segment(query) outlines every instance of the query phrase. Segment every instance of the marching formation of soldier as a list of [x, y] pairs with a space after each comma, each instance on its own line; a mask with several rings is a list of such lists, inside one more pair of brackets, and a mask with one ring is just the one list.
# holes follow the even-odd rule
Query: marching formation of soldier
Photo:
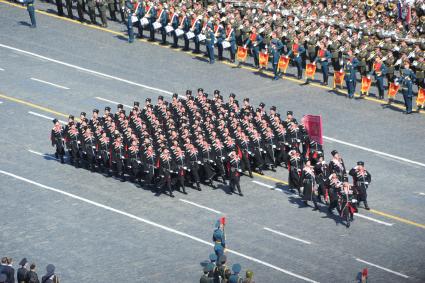
[[318, 201], [329, 203], [329, 213], [336, 207], [341, 194], [348, 185], [348, 172], [353, 178], [353, 185], [349, 185], [358, 200], [364, 202], [365, 209], [369, 209], [367, 202], [367, 188], [372, 179], [370, 173], [364, 169], [364, 163], [360, 161], [355, 168], [347, 172], [343, 161], [336, 151], [332, 151], [332, 159], [329, 164], [325, 163], [322, 145], [310, 138], [303, 124], [294, 119], [292, 111], [287, 111], [286, 117], [281, 117], [275, 106], [271, 106], [267, 112], [266, 105], [262, 102], [255, 110], [246, 97], [240, 105], [235, 94], [231, 93], [226, 103], [219, 90], [215, 90], [212, 99], [200, 87], [194, 96], [190, 90], [186, 91], [184, 99], [173, 93], [172, 102], [168, 102], [160, 95], [155, 105], [148, 97], [143, 107], [138, 101], [128, 114], [120, 103], [117, 107], [116, 113], [112, 113], [110, 107], [105, 107], [103, 114], [99, 114], [99, 110], [94, 109], [90, 120], [83, 111], [78, 121], [71, 115], [65, 129], [56, 118], [51, 133], [52, 146], [56, 146], [56, 157], [64, 164], [66, 151], [71, 163], [76, 167], [84, 166], [88, 169], [110, 175], [114, 174], [123, 181], [128, 179], [160, 193], [164, 191], [173, 197], [173, 191], [178, 190], [185, 194], [188, 185], [200, 191], [202, 184], [212, 187], [218, 182], [230, 187], [231, 192], [243, 195], [239, 180], [243, 174], [253, 178], [253, 172], [263, 175], [263, 170], [274, 170], [278, 167], [284, 167], [288, 169], [289, 188], [298, 192], [305, 204], [312, 200], [316, 210]]
[[[106, 11], [109, 7], [111, 20], [117, 20], [115, 13], [121, 13], [121, 21], [127, 23], [129, 42], [133, 42], [135, 37], [133, 26], [138, 28], [138, 37], [143, 38], [147, 31], [150, 42], [155, 40], [155, 33], [161, 33], [161, 44], [167, 44], [167, 34], [170, 35], [173, 49], [179, 47], [179, 40], [183, 41], [183, 50], [189, 50], [189, 42], [194, 41], [194, 53], [200, 53], [200, 46], [203, 42], [210, 62], [215, 63], [215, 48], [217, 48], [218, 60], [224, 60], [224, 51], [228, 49], [230, 62], [234, 62], [239, 48], [244, 47], [254, 58], [254, 66], [260, 69], [268, 66], [269, 57], [276, 81], [286, 71], [286, 67], [281, 67], [290, 62], [297, 68], [297, 78], [301, 79], [308, 64], [319, 65], [323, 76], [322, 84], [327, 86], [332, 66], [334, 78], [338, 74], [344, 74], [341, 85], [344, 81], [348, 92], [347, 97], [352, 98], [355, 92], [358, 76], [365, 77], [374, 82], [377, 88], [379, 99], [384, 99], [386, 89], [395, 88], [400, 89], [403, 95], [407, 114], [412, 113], [414, 92], [412, 87], [416, 84], [421, 98], [417, 102], [418, 109], [425, 106], [425, 63], [424, 59], [425, 43], [425, 4], [421, 1], [384, 1], [362, 0], [341, 2], [327, 1], [279, 1], [255, 2], [251, 1], [231, 2], [155, 1], [133, 0], [77, 0], [77, 9], [80, 20], [83, 20], [85, 5], [92, 23], [96, 24], [95, 8], [98, 7], [103, 26], [106, 26]], [[59, 14], [63, 14], [62, 0], [56, 0]], [[71, 1], [65, 0], [69, 16], [72, 17]], [[393, 101], [393, 96], [388, 95], [389, 103]]]

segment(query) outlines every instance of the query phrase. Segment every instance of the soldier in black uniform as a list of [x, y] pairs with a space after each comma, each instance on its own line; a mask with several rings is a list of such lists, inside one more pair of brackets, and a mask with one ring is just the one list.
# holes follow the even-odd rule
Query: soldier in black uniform
[[246, 134], [242, 132], [242, 133], [238, 140], [238, 146], [241, 151], [241, 166], [243, 171], [248, 171], [250, 178], [254, 178], [253, 177], [251, 166], [250, 158], [253, 154], [252, 146], [251, 142], [249, 138]]
[[289, 181], [289, 188], [293, 190], [296, 189], [298, 192], [300, 196], [301, 194], [300, 188], [301, 186], [301, 182], [300, 178], [302, 170], [303, 165], [303, 161], [299, 152], [294, 148], [289, 151], [288, 171], [289, 171], [288, 183]]
[[190, 171], [192, 178], [193, 182], [196, 184], [196, 188], [200, 191], [201, 191], [200, 182], [200, 177], [199, 175], [200, 167], [202, 164], [202, 160], [199, 155], [198, 149], [193, 145], [189, 143], [188, 148], [188, 154], [190, 167]]
[[140, 184], [141, 180], [141, 168], [142, 164], [141, 159], [139, 152], [139, 148], [138, 141], [137, 139], [133, 139], [131, 143], [131, 145], [128, 149], [128, 167], [130, 170], [131, 174], [131, 178], [134, 182], [136, 179]]
[[235, 193], [236, 189], [237, 189], [240, 196], [243, 196], [240, 186], [240, 176], [242, 171], [241, 166], [241, 162], [239, 157], [235, 151], [231, 151], [229, 155], [230, 158], [229, 163], [230, 186], [232, 194], [233, 193]]
[[314, 210], [318, 210], [319, 208], [317, 204], [317, 195], [318, 197], [316, 178], [314, 170], [314, 168], [311, 164], [311, 160], [306, 160], [304, 167], [301, 174], [300, 181], [302, 187], [303, 195], [302, 199], [306, 206], [308, 203], [308, 201], [312, 201], [314, 205]]
[[101, 132], [101, 137], [98, 141], [98, 147], [97, 145], [98, 150], [99, 162], [98, 161], [99, 166], [103, 173], [107, 173], [109, 177], [111, 174], [110, 166], [111, 164], [111, 141], [109, 137], [108, 136], [106, 131]]
[[146, 144], [146, 149], [143, 154], [143, 159], [145, 178], [145, 182], [148, 186], [153, 187], [155, 183], [155, 178], [156, 170], [158, 169], [156, 153], [154, 151], [152, 145], [148, 144], [147, 146]]
[[177, 188], [180, 189], [181, 187], [183, 194], [187, 194], [185, 187], [185, 177], [187, 173], [190, 169], [189, 170], [188, 165], [184, 151], [179, 147], [176, 148], [175, 157], [175, 161], [177, 168], [177, 175], [176, 180]]
[[71, 154], [71, 161], [76, 168], [79, 168], [80, 164], [80, 149], [81, 145], [80, 134], [76, 126], [77, 125], [72, 122], [68, 124], [70, 127], [68, 131], [67, 141], [68, 143], [67, 147]]
[[370, 209], [368, 205], [367, 198], [367, 190], [369, 185], [371, 181], [371, 174], [365, 169], [363, 161], [358, 161], [356, 166], [349, 171], [349, 176], [350, 174], [353, 178], [353, 186], [357, 191], [358, 196], [357, 194], [358, 206], [363, 200], [365, 209], [368, 210]]
[[172, 190], [172, 184], [171, 186], [172, 181], [171, 178], [175, 171], [176, 173], [176, 165], [173, 159], [172, 159], [168, 149], [164, 148], [160, 156], [159, 163], [160, 173], [160, 180], [158, 186], [160, 190], [164, 188], [165, 186], [168, 191], [169, 191], [170, 197], [174, 197]]
[[120, 134], [116, 134], [114, 142], [112, 144], [112, 163], [115, 169], [116, 176], [120, 178], [123, 182], [125, 181], [125, 177], [124, 173], [126, 158], [125, 156], [126, 154], [123, 142], [122, 143], [122, 138]]
[[337, 208], [338, 204], [338, 196], [343, 187], [343, 182], [339, 180], [338, 176], [336, 173], [332, 173], [328, 179], [327, 182], [327, 186], [329, 189], [329, 197], [330, 201], [328, 211], [329, 213], [333, 213], [333, 209]]
[[343, 182], [348, 181], [348, 177], [346, 172], [345, 165], [343, 160], [339, 154], [336, 150], [333, 150], [331, 153], [333, 157], [329, 164], [329, 169], [331, 174], [334, 173], [337, 175], [339, 180]]
[[95, 163], [97, 160], [97, 144], [90, 127], [86, 127], [83, 136], [83, 144], [82, 148], [83, 148], [82, 152], [86, 158], [87, 164], [89, 169], [93, 172], [95, 171]]
[[60, 159], [61, 163], [64, 163], [64, 157], [65, 153], [64, 144], [64, 131], [61, 125], [57, 119], [53, 119], [54, 126], [51, 131], [51, 138], [52, 146], [56, 146], [55, 157], [58, 159]]

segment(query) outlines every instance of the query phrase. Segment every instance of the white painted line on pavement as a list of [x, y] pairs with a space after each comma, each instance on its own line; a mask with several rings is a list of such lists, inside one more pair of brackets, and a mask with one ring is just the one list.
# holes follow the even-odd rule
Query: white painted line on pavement
[[31, 80], [46, 84], [59, 88], [67, 90], [71, 89], [67, 87], [65, 87], [60, 85], [45, 81], [40, 79], [34, 78], [30, 78]]
[[[52, 121], [54, 118], [41, 114], [31, 111], [27, 112], [32, 115], [47, 119]], [[68, 124], [64, 121], [60, 120], [58, 121], [63, 124]]]
[[347, 142], [333, 138], [329, 137], [323, 136], [323, 138], [328, 140], [342, 144], [356, 148], [361, 149], [365, 151], [371, 152], [376, 154], [388, 157], [398, 160], [417, 165], [424, 167], [425, 167], [425, 163], [423, 163], [415, 161], [405, 158], [397, 156], [383, 152], [375, 150], [365, 147], [357, 145]]
[[254, 183], [258, 184], [258, 185], [266, 187], [274, 190], [277, 191], [283, 192], [283, 190], [274, 186], [269, 185], [258, 181], [253, 180], [255, 181], [251, 181]]
[[389, 269], [372, 263], [366, 261], [358, 258], [354, 258], [358, 261], [369, 265], [383, 270], [394, 274], [407, 279], [408, 278], [410, 277], [408, 276], [403, 274]]
[[1, 68], [0, 67], [0, 71], [5, 71], [5, 69]]
[[172, 92], [142, 84], [131, 81], [121, 78], [103, 73], [92, 70], [75, 65], [58, 60], [54, 59], [34, 53], [3, 44], [0, 44], [0, 47], [6, 48], [7, 49], [12, 50], [39, 58], [55, 63], [75, 69], [102, 76], [108, 78], [109, 78], [129, 84], [141, 87], [169, 95], [172, 95]]
[[425, 196], [425, 193], [420, 192], [419, 195]]
[[279, 231], [274, 230], [266, 227], [263, 228], [263, 229], [279, 235], [295, 240], [303, 243], [308, 244], [309, 244], [310, 246], [311, 242], [303, 240], [293, 236], [291, 236], [287, 234], [283, 233]]
[[254, 183], [258, 184], [258, 185], [266, 187], [271, 189], [275, 189], [275, 187], [258, 181], [253, 180], [255, 181], [251, 181]]
[[373, 221], [380, 224], [388, 226], [392, 226], [395, 224], [386, 222], [367, 216], [363, 215], [364, 214], [355, 213], [354, 215], [361, 218], [367, 219], [371, 221]]
[[[158, 223], [137, 216], [111, 207], [64, 191], [51, 187], [44, 185], [39, 183], [17, 175], [1, 170], [0, 169], [0, 174], [3, 174], [13, 178], [27, 183], [32, 184], [40, 188], [63, 195], [100, 208], [125, 216], [132, 219], [155, 227], [181, 236], [195, 241], [212, 247], [214, 244], [209, 241], [206, 241], [199, 238]], [[276, 266], [258, 259], [230, 249], [226, 249], [228, 253], [231, 253], [252, 261], [271, 268], [286, 274], [308, 282], [315, 283], [320, 283], [313, 280]]]
[[28, 149], [28, 151], [34, 154], [45, 157], [46, 158], [48, 158], [54, 160], [58, 160], [57, 158], [50, 156], [46, 154], [45, 154], [35, 151]]
[[194, 206], [208, 210], [218, 214], [223, 214], [223, 213], [217, 210], [213, 209], [210, 208], [193, 202], [183, 199], [179, 199], [180, 201], [190, 204]]
[[[117, 105], [121, 103], [114, 101], [110, 100], [100, 97], [95, 97], [96, 99], [110, 103]], [[133, 107], [129, 105], [123, 104], [123, 106], [128, 108], [132, 109]]]
[[3, 104], [2, 100], [1, 102], [0, 100], [0, 104]]

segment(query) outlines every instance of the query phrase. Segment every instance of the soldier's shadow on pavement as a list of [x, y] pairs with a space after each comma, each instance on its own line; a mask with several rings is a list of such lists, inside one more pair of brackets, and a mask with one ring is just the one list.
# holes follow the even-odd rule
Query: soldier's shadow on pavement
[[128, 41], [128, 37], [126, 37], [122, 35], [116, 35], [115, 37], [120, 40], [124, 41]]
[[29, 27], [32, 25], [30, 23], [23, 21], [19, 21], [18, 24], [20, 24], [20, 25]]
[[195, 56], [191, 59], [196, 60], [198, 60], [199, 61], [208, 63], [209, 61], [209, 59], [205, 57], [201, 56]]
[[[320, 206], [320, 213], [325, 213], [326, 215], [320, 217], [323, 219], [327, 218], [332, 219], [335, 221], [335, 225], [344, 225], [345, 227], [345, 224], [342, 218], [338, 213], [336, 210], [336, 214], [332, 213], [328, 213], [327, 208], [327, 206]], [[322, 211], [322, 209], [327, 209], [324, 211]]]
[[342, 97], [347, 97], [347, 94], [340, 91], [343, 91], [340, 89], [332, 89], [328, 91], [328, 93], [336, 95]]
[[56, 14], [57, 16], [57, 11], [49, 8], [49, 9], [46, 10], [46, 12], [52, 14]]
[[270, 79], [271, 81], [272, 77], [264, 73], [264, 72], [268, 70], [262, 69], [260, 70], [254, 71], [253, 74], [260, 77], [268, 79]]
[[233, 195], [232, 194], [230, 191], [230, 187], [226, 185], [222, 184], [218, 184], [212, 189], [215, 190], [221, 190], [227, 194], [229, 195]]
[[401, 113], [405, 112], [405, 110], [399, 108], [394, 106], [395, 105], [386, 104], [382, 104], [384, 105], [381, 105], [383, 109], [388, 109]]

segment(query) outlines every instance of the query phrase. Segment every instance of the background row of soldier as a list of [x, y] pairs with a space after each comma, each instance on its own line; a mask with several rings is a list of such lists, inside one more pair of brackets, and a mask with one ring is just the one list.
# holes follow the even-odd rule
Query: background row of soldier
[[170, 104], [160, 95], [156, 105], [152, 104], [150, 99], [146, 99], [145, 107], [136, 102], [128, 116], [122, 105], [118, 105], [116, 114], [112, 114], [108, 106], [102, 115], [96, 108], [90, 120], [82, 112], [78, 123], [72, 115], [64, 129], [56, 119], [51, 135], [52, 145], [56, 147], [56, 156], [64, 162], [65, 149], [68, 151], [71, 163], [78, 167], [84, 162], [89, 169], [101, 171], [108, 174], [114, 171], [116, 175], [124, 180], [125, 173], [133, 180], [140, 182], [143, 178], [144, 184], [165, 189], [172, 195], [173, 187], [186, 192], [185, 185], [189, 183], [199, 190], [201, 181], [212, 186], [219, 180], [242, 195], [239, 179], [243, 172], [252, 177], [253, 171], [263, 174], [264, 169], [275, 170], [276, 166], [287, 167], [290, 151], [300, 152], [304, 155], [309, 155], [311, 151], [320, 145], [310, 140], [302, 123], [298, 123], [291, 111], [287, 111], [287, 116], [282, 118], [273, 105], [268, 112], [263, 102], [255, 111], [246, 97], [240, 106], [234, 94], [230, 94], [228, 102], [224, 102], [218, 90], [214, 91], [214, 97], [210, 99], [201, 88], [194, 97], [189, 89], [184, 99], [175, 94]]
[[[326, 66], [322, 66], [325, 84], [329, 75], [328, 61], [334, 72], [343, 69], [348, 50], [352, 50], [352, 56], [358, 58], [357, 71], [363, 76], [374, 72], [374, 64], [378, 55], [387, 68], [382, 76], [387, 78], [388, 82], [394, 82], [396, 72], [403, 66], [403, 62], [408, 60], [415, 75], [418, 87], [424, 88], [424, 79], [425, 65], [424, 61], [425, 41], [425, 5], [418, 1], [414, 1], [414, 5], [410, 10], [410, 19], [406, 18], [407, 5], [403, 4], [400, 12], [393, 1], [385, 1], [385, 3], [367, 3], [363, 1], [356, 1], [348, 3], [332, 3], [328, 1], [306, 1], [300, 8], [300, 1], [270, 1], [266, 3], [247, 1], [239, 5], [217, 2], [204, 8], [202, 3], [192, 3], [192, 1], [147, 1], [101, 0], [89, 0], [84, 4], [83, 0], [77, 0], [77, 8], [81, 20], [83, 9], [89, 10], [91, 21], [95, 22], [94, 7], [99, 7], [103, 24], [106, 24], [106, 8], [110, 10], [111, 19], [116, 20], [116, 13], [120, 14], [120, 21], [133, 25], [128, 16], [134, 13], [138, 20], [144, 18], [148, 19], [148, 26], [143, 26], [137, 21], [140, 38], [148, 30], [150, 40], [155, 40], [155, 30], [152, 23], [159, 22], [163, 26], [158, 30], [162, 35], [161, 43], [166, 44], [165, 26], [170, 25], [175, 29], [180, 28], [186, 33], [191, 31], [198, 35], [203, 32], [207, 35], [209, 25], [218, 48], [218, 60], [224, 59], [222, 42], [226, 40], [231, 44], [229, 50], [231, 62], [235, 59], [236, 47], [246, 45], [254, 57], [254, 64], [258, 67], [258, 53], [266, 48], [271, 55], [274, 69], [281, 54], [290, 55], [293, 59], [293, 63], [298, 69], [298, 77], [302, 76], [302, 69], [307, 62], [318, 62], [317, 57], [326, 58]], [[383, 96], [383, 84], [380, 77], [376, 81], [380, 97]], [[179, 38], [171, 31], [173, 47], [178, 47]], [[199, 53], [200, 43], [196, 35], [193, 39], [195, 44], [194, 52]], [[189, 41], [184, 34], [184, 49], [188, 51]], [[369, 12], [377, 10], [375, 17], [371, 17]], [[66, 7], [72, 7], [71, 0], [67, 1]], [[61, 0], [57, 0], [58, 7], [62, 7]], [[347, 84], [349, 90], [353, 87]], [[71, 9], [68, 13], [73, 14]]]

